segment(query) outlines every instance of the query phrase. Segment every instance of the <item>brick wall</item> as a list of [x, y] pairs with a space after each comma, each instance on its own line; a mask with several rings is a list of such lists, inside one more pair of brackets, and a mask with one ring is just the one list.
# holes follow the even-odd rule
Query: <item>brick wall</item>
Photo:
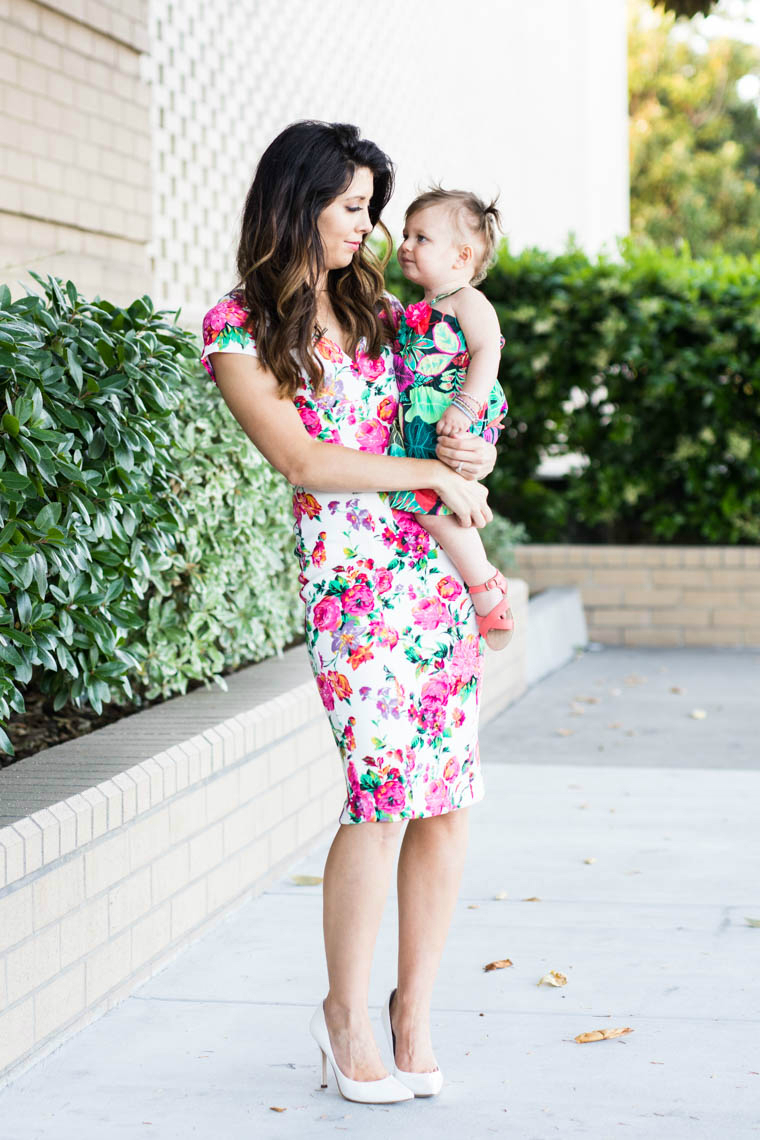
[[729, 647], [760, 646], [760, 547], [685, 547], [553, 545], [529, 545], [518, 550], [518, 571], [534, 593], [551, 586], [573, 585], [581, 589], [590, 639], [609, 644], [639, 646], [718, 646]]
[[141, 74], [141, 53], [147, 51], [148, 2], [137, 0], [126, 7], [117, 0], [5, 0], [0, 10], [0, 97], [3, 117], [0, 138], [0, 279], [21, 295], [20, 280], [36, 288], [25, 272], [27, 268], [72, 279], [86, 296], [103, 295], [123, 304], [150, 290], [148, 251], [151, 223], [151, 185], [150, 86]]

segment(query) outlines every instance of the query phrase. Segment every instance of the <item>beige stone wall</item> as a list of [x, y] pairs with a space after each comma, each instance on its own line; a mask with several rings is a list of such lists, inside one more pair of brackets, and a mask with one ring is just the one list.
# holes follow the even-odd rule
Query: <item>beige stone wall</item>
[[24, 292], [19, 281], [36, 288], [26, 269], [72, 279], [87, 296], [99, 294], [122, 304], [151, 289], [148, 249], [151, 227], [151, 191], [150, 86], [142, 74], [141, 55], [148, 50], [148, 1], [138, 0], [126, 6], [115, 0], [0, 0], [0, 97], [3, 117], [0, 132], [0, 281], [7, 283], [15, 296]]
[[531, 545], [519, 549], [517, 563], [519, 575], [528, 580], [532, 594], [550, 586], [573, 585], [581, 589], [591, 639], [608, 644], [638, 646], [716, 646], [731, 647], [760, 646], [760, 547], [694, 547]]

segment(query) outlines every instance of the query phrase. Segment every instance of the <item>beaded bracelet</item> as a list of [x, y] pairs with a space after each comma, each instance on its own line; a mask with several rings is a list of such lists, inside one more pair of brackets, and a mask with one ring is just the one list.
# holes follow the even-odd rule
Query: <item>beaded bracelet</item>
[[480, 406], [477, 400], [470, 394], [462, 390], [461, 390], [456, 393], [456, 397], [462, 400], [471, 402], [471, 405], [474, 411], [479, 411]]
[[451, 405], [460, 411], [473, 423], [475, 423], [479, 417], [473, 413], [471, 409], [463, 402], [460, 399], [459, 395], [457, 395], [452, 398]]

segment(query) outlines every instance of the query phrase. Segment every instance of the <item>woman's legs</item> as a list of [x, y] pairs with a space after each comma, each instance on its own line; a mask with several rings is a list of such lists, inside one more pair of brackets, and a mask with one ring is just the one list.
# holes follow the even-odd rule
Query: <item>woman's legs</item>
[[434, 982], [459, 890], [468, 840], [469, 808], [462, 808], [441, 815], [408, 821], [398, 861], [399, 953], [398, 960], [398, 988], [391, 1007], [392, 1023], [396, 1038], [396, 1063], [403, 1071], [420, 1072], [434, 1070], [436, 1063], [430, 1036], [429, 1015]]
[[376, 1080], [389, 1073], [380, 1056], [369, 1017], [368, 990], [372, 958], [395, 859], [402, 824], [390, 822], [365, 822], [341, 825], [331, 846], [325, 866], [323, 882], [323, 925], [329, 984], [329, 991], [324, 1003], [325, 1017], [336, 1062], [343, 1073], [354, 1080]]

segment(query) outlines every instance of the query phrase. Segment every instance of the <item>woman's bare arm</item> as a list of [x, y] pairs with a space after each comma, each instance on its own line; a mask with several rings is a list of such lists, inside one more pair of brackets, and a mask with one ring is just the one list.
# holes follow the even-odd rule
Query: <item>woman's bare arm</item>
[[255, 358], [247, 355], [217, 352], [213, 354], [213, 366], [219, 389], [232, 414], [260, 452], [293, 485], [319, 491], [345, 492], [415, 490], [429, 488], [436, 492], [464, 525], [484, 526], [493, 516], [487, 505], [485, 488], [458, 475], [437, 459], [425, 460], [374, 454], [315, 440], [308, 434], [295, 407], [290, 400], [280, 398], [275, 377]]

